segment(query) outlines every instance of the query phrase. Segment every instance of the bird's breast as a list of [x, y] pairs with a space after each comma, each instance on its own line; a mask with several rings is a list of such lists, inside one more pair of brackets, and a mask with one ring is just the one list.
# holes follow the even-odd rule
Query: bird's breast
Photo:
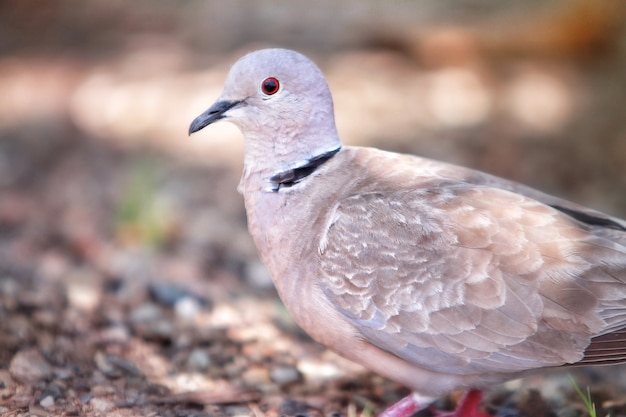
[[[305, 199], [285, 193], [271, 193], [255, 192], [245, 196], [249, 230], [255, 242], [260, 258], [267, 267], [281, 299], [296, 321], [309, 335], [319, 342], [327, 346], [338, 342], [338, 340], [352, 337], [354, 330], [328, 300], [318, 285], [320, 272], [319, 267], [318, 250], [321, 238], [321, 231], [319, 225], [328, 214], [313, 211]], [[331, 328], [320, 329], [320, 320], [332, 324]]]

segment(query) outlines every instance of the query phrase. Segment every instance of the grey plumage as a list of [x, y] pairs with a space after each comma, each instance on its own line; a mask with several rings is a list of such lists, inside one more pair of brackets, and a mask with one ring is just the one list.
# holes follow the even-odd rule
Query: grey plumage
[[[222, 118], [237, 124], [244, 134], [246, 149], [244, 171], [239, 189], [244, 195], [251, 233], [283, 301], [306, 332], [333, 350], [415, 390], [422, 403], [453, 389], [481, 387], [549, 367], [626, 361], [626, 222], [503, 179], [472, 170], [414, 156], [400, 155], [370, 148], [342, 147], [335, 128], [332, 101], [323, 75], [310, 60], [292, 51], [273, 49], [250, 53], [233, 66], [219, 102], [192, 123], [192, 132]], [[279, 92], [265, 95], [259, 85], [270, 75], [280, 82]]]

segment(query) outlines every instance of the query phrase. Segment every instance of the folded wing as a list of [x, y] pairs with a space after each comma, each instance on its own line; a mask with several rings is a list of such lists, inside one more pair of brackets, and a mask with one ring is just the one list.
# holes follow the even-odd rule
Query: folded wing
[[[576, 208], [555, 198], [545, 203], [505, 189], [449, 180], [425, 182], [418, 187], [371, 186], [340, 201], [320, 249], [322, 276], [320, 283], [327, 297], [368, 341], [426, 369], [454, 374], [473, 374], [487, 372], [514, 372], [586, 361], [586, 348], [596, 362], [609, 358], [624, 358], [626, 345], [604, 340], [626, 326], [626, 232], [619, 230], [619, 226], [586, 223], [580, 218], [550, 205], [561, 204], [574, 212]], [[598, 343], [589, 345], [595, 337]]]

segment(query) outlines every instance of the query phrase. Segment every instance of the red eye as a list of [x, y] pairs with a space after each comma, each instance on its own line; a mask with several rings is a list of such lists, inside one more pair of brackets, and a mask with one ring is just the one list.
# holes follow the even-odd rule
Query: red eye
[[261, 90], [264, 94], [269, 95], [273, 95], [278, 92], [280, 86], [279, 82], [276, 78], [272, 77], [267, 77], [261, 84]]

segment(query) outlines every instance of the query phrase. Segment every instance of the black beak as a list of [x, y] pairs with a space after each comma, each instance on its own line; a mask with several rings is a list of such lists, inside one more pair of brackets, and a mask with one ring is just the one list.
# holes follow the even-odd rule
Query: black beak
[[243, 101], [218, 101], [212, 105], [209, 109], [193, 120], [189, 128], [189, 135], [198, 131], [202, 129], [210, 124], [215, 122], [225, 117], [225, 113], [230, 109], [240, 104]]

